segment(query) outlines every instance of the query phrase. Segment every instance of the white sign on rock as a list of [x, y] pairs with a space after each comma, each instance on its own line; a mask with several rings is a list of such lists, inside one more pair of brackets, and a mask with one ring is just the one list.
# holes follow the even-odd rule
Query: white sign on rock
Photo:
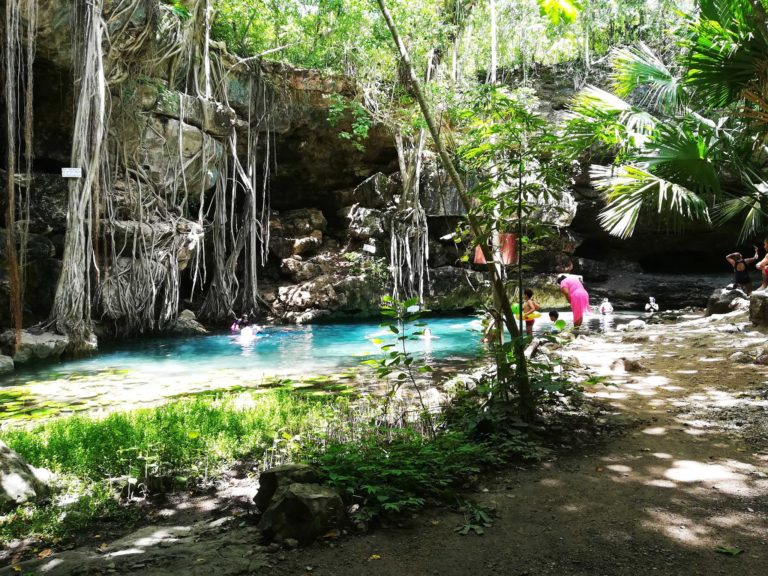
[[376, 246], [374, 245], [369, 244], [365, 244], [362, 248], [363, 251], [368, 253], [375, 254], [376, 252]]
[[62, 177], [67, 178], [82, 178], [82, 168], [68, 167], [70, 168], [62, 168]]

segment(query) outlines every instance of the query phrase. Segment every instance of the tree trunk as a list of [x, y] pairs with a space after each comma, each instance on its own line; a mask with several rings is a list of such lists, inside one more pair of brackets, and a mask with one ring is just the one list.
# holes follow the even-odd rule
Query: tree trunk
[[[472, 203], [465, 186], [441, 140], [435, 121], [412, 66], [409, 54], [401, 39], [384, 0], [377, 0], [378, 4], [400, 54], [400, 58], [407, 73], [410, 83], [438, 152], [442, 164], [448, 173], [467, 212], [467, 218], [473, 234], [477, 237], [481, 237], [481, 228], [477, 219], [472, 213]], [[487, 263], [487, 269], [495, 296], [500, 302], [505, 325], [512, 336], [519, 341], [521, 335], [503, 282], [497, 273], [496, 267], [488, 247], [480, 243], [480, 246]], [[532, 420], [535, 416], [535, 405], [527, 371], [524, 367], [526, 360], [524, 354], [520, 354], [523, 346], [515, 346], [515, 354], [518, 365], [518, 390], [520, 394], [520, 416], [525, 420]]]

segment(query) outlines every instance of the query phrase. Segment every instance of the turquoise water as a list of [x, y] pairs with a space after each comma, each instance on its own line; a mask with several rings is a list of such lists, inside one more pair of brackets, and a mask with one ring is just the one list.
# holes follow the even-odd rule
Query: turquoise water
[[[389, 329], [370, 323], [339, 324], [298, 326], [264, 326], [251, 340], [228, 334], [143, 340], [101, 351], [93, 357], [20, 370], [1, 381], [3, 385], [21, 385], [34, 381], [61, 380], [108, 373], [120, 372], [129, 380], [162, 383], [187, 379], [191, 382], [209, 378], [223, 371], [240, 379], [254, 380], [265, 377], [323, 373], [359, 365], [365, 359], [380, 352], [380, 344], [374, 343], [375, 338], [387, 343], [396, 339]], [[418, 338], [406, 344], [410, 352], [436, 360], [468, 359], [480, 353], [479, 321], [473, 317], [429, 319], [428, 325], [434, 337], [430, 339]]]
[[[250, 340], [232, 334], [136, 340], [123, 344], [114, 344], [91, 358], [44, 364], [18, 370], [0, 380], [0, 396], [15, 402], [0, 405], [0, 419], [37, 418], [85, 410], [96, 413], [159, 403], [171, 398], [214, 390], [246, 388], [262, 389], [278, 380], [285, 386], [297, 387], [318, 386], [318, 394], [353, 387], [363, 390], [377, 390], [377, 380], [365, 374], [358, 380], [350, 369], [357, 367], [365, 360], [382, 354], [381, 344], [396, 342], [396, 336], [376, 322], [306, 326], [265, 326]], [[447, 362], [471, 359], [481, 354], [480, 321], [473, 317], [426, 319], [433, 336], [427, 339], [417, 337], [407, 342], [407, 351], [430, 362]], [[613, 330], [617, 324], [631, 320], [635, 314], [618, 314], [611, 317], [590, 316], [581, 331], [600, 332]], [[548, 331], [551, 325], [546, 317], [536, 321], [536, 331]], [[561, 312], [561, 318], [570, 323], [572, 319], [570, 312]]]

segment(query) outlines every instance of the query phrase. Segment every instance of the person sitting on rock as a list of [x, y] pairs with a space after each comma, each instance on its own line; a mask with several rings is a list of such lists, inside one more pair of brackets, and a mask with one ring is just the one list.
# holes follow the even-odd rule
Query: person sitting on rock
[[652, 315], [657, 312], [659, 311], [659, 306], [654, 297], [650, 296], [652, 297], [649, 297], [649, 302], [645, 304], [645, 311]]
[[603, 298], [603, 299], [599, 307], [599, 311], [601, 315], [606, 315], [613, 314], [614, 309], [608, 298]]
[[757, 263], [756, 268], [761, 271], [762, 282], [759, 291], [764, 291], [768, 290], [768, 238], [765, 238], [764, 243], [764, 247], [766, 251], [766, 254], [761, 261]]
[[751, 279], [748, 270], [748, 266], [758, 261], [759, 258], [757, 246], [754, 246], [755, 250], [755, 255], [751, 258], [744, 258], [740, 252], [735, 252], [726, 256], [726, 259], [733, 268], [734, 272], [734, 288], [743, 290], [748, 295], [753, 291]]

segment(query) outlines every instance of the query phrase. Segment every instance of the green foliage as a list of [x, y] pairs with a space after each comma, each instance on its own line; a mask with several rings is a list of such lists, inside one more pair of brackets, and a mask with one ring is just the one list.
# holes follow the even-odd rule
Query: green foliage
[[631, 235], [640, 217], [666, 223], [693, 220], [722, 225], [730, 220], [741, 219], [741, 241], [761, 230], [767, 208], [768, 170], [765, 159], [768, 134], [768, 103], [765, 99], [766, 79], [763, 66], [768, 56], [768, 35], [763, 4], [746, 0], [699, 0], [700, 12], [686, 17], [681, 36], [683, 52], [669, 63], [645, 45], [614, 51], [612, 83], [615, 95], [589, 87], [574, 100], [563, 141], [577, 155], [589, 149], [594, 157], [615, 158], [613, 168], [592, 167], [592, 176], [598, 188], [604, 191], [609, 202], [599, 218], [608, 231], [623, 238]]
[[171, 12], [183, 21], [188, 20], [191, 16], [190, 12], [184, 4], [179, 0], [163, 0], [163, 3], [169, 6]]
[[344, 140], [350, 141], [355, 149], [361, 152], [365, 150], [363, 142], [368, 138], [369, 131], [374, 121], [367, 110], [358, 102], [354, 100], [350, 100], [339, 94], [334, 94], [329, 96], [328, 121], [331, 126], [336, 127], [347, 118], [350, 118], [351, 131], [343, 130], [339, 132], [339, 137]]
[[465, 523], [457, 527], [454, 531], [461, 535], [467, 535], [473, 532], [479, 536], [484, 534], [486, 528], [490, 528], [493, 525], [495, 514], [494, 510], [479, 505], [470, 501], [465, 501], [459, 509], [464, 513]]
[[386, 258], [372, 256], [356, 252], [349, 252], [342, 255], [342, 259], [353, 264], [349, 269], [350, 275], [360, 275], [364, 276], [371, 286], [376, 286], [382, 288], [388, 285], [391, 279], [388, 264]]
[[380, 339], [374, 339], [374, 343], [380, 346], [385, 355], [380, 358], [367, 360], [362, 363], [374, 367], [377, 377], [394, 381], [388, 392], [384, 409], [386, 413], [390, 402], [405, 383], [410, 383], [417, 395], [426, 421], [433, 439], [435, 435], [434, 421], [429, 409], [424, 403], [419, 384], [416, 379], [416, 375], [432, 372], [432, 367], [425, 363], [420, 365], [413, 354], [407, 349], [407, 343], [425, 335], [427, 328], [425, 323], [420, 321], [423, 310], [417, 297], [402, 301], [397, 300], [387, 295], [382, 298], [381, 313], [386, 319], [380, 326], [388, 329], [395, 337], [395, 341], [385, 342]]
[[445, 501], [450, 499], [459, 483], [479, 471], [478, 465], [483, 459], [484, 446], [469, 441], [465, 435], [458, 433], [444, 433], [433, 439], [425, 439], [411, 431], [404, 430], [385, 435], [370, 436], [355, 444], [333, 444], [317, 459], [325, 473], [329, 484], [335, 487], [353, 503], [360, 506], [356, 517], [366, 520], [419, 508], [429, 499]]
[[135, 512], [119, 504], [115, 491], [137, 492], [160, 481], [168, 488], [181, 488], [218, 474], [221, 467], [243, 456], [279, 452], [280, 457], [289, 459], [304, 450], [347, 405], [347, 400], [339, 397], [308, 397], [278, 390], [253, 393], [213, 395], [175, 401], [159, 407], [112, 414], [102, 419], [79, 415], [51, 421], [26, 429], [7, 429], [0, 434], [1, 439], [35, 466], [49, 468], [57, 473], [60, 485], [55, 488], [73, 502], [62, 508], [55, 504], [25, 505], [0, 521], [0, 539], [31, 536], [57, 538], [79, 531], [95, 520], [134, 517]]

